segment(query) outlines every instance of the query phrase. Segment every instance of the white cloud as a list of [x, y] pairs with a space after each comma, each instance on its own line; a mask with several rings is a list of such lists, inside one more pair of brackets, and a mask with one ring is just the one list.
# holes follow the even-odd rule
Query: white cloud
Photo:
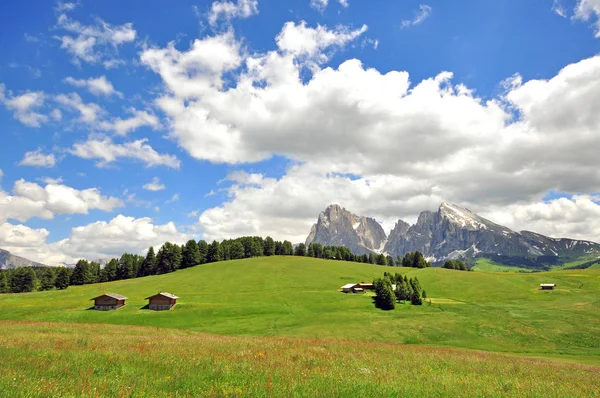
[[0, 246], [14, 254], [49, 265], [55, 265], [61, 262], [73, 263], [80, 258], [86, 258], [90, 260], [101, 258], [119, 257], [125, 252], [144, 254], [149, 246], [160, 247], [166, 241], [182, 244], [193, 236], [180, 232], [172, 222], [161, 225], [154, 224], [150, 218], [137, 218], [118, 215], [108, 222], [100, 221], [74, 228], [68, 238], [52, 243], [46, 242], [50, 232], [44, 229], [35, 230], [23, 225], [15, 225], [8, 223], [0, 224]]
[[120, 92], [115, 90], [111, 82], [108, 81], [105, 76], [101, 76], [97, 78], [81, 79], [76, 79], [72, 77], [66, 77], [65, 82], [74, 86], [82, 88], [87, 88], [89, 92], [97, 96], [104, 96], [109, 97], [115, 95], [122, 98], [123, 94]]
[[575, 8], [574, 18], [579, 19], [585, 21], [589, 21], [594, 18], [596, 19], [595, 24], [595, 37], [600, 39], [600, 0], [579, 0]]
[[55, 214], [87, 214], [89, 210], [100, 210], [109, 212], [124, 204], [119, 198], [103, 196], [97, 188], [78, 190], [54, 181], [50, 181], [43, 187], [37, 184], [20, 179], [15, 182], [12, 195], [0, 190], [0, 221], [5, 221], [9, 219], [15, 219], [23, 222], [33, 217], [48, 219], [53, 218]]
[[228, 1], [216, 1], [212, 3], [208, 18], [210, 25], [215, 26], [220, 18], [228, 22], [235, 18], [246, 18], [258, 14], [258, 0], [237, 0], [236, 4]]
[[69, 12], [75, 9], [78, 5], [78, 3], [72, 2], [67, 2], [59, 1], [55, 7], [55, 10], [60, 13], [65, 12]]
[[7, 109], [14, 112], [13, 117], [29, 127], [39, 127], [49, 120], [47, 116], [37, 112], [36, 110], [44, 106], [45, 94], [39, 91], [37, 92], [28, 91], [20, 95], [13, 95], [11, 91], [6, 92], [5, 85], [0, 83], [0, 103], [3, 103]]
[[126, 23], [122, 25], [112, 25], [98, 18], [94, 25], [85, 25], [72, 19], [63, 12], [58, 16], [57, 27], [70, 33], [60, 36], [55, 36], [61, 43], [61, 47], [71, 54], [74, 63], [79, 64], [83, 61], [92, 64], [114, 60], [114, 55], [116, 55], [118, 48], [122, 44], [134, 41], [136, 37], [136, 32], [131, 23]]
[[23, 159], [18, 165], [25, 166], [35, 166], [40, 167], [51, 168], [56, 165], [56, 159], [54, 154], [43, 154], [41, 149], [35, 150], [37, 151], [26, 152]]
[[165, 204], [173, 203], [179, 201], [180, 197], [181, 196], [177, 193], [170, 198], [170, 199], [165, 202]]
[[68, 110], [78, 112], [80, 113], [79, 121], [88, 124], [93, 124], [100, 120], [104, 116], [106, 115], [106, 111], [98, 105], [94, 103], [84, 103], [80, 96], [76, 93], [67, 94], [61, 94], [56, 96], [54, 100]]
[[133, 115], [129, 118], [125, 119], [117, 118], [112, 121], [107, 127], [108, 130], [113, 130], [118, 135], [123, 136], [144, 126], [148, 126], [154, 129], [160, 128], [160, 123], [158, 118], [153, 114], [146, 111], [140, 111], [130, 107], [129, 112]]
[[310, 6], [315, 9], [321, 12], [325, 10], [327, 8], [329, 0], [310, 0]]
[[276, 38], [277, 46], [282, 52], [294, 55], [296, 57], [306, 57], [314, 61], [326, 62], [329, 58], [322, 52], [331, 47], [343, 47], [367, 31], [368, 27], [364, 24], [360, 29], [352, 30], [346, 26], [339, 26], [332, 30], [318, 24], [316, 28], [307, 27], [306, 22], [302, 21], [297, 25], [293, 22], [289, 22], [285, 23], [281, 31]]
[[153, 191], [158, 191], [166, 189], [165, 185], [160, 183], [160, 179], [158, 177], [154, 177], [151, 182], [147, 183], [142, 187], [146, 190]]
[[86, 159], [100, 159], [97, 163], [98, 167], [103, 167], [121, 158], [135, 160], [142, 162], [148, 167], [163, 165], [172, 168], [180, 168], [180, 162], [175, 155], [159, 154], [147, 143], [147, 138], [121, 144], [116, 144], [108, 137], [96, 137], [90, 136], [87, 141], [74, 144], [68, 152], [75, 156]]
[[414, 19], [410, 20], [402, 20], [401, 24], [401, 28], [406, 28], [420, 24], [430, 16], [433, 10], [430, 6], [423, 4], [419, 6], [419, 11], [415, 13]]
[[345, 8], [348, 8], [349, 7], [349, 3], [348, 0], [338, 0], [341, 6]]

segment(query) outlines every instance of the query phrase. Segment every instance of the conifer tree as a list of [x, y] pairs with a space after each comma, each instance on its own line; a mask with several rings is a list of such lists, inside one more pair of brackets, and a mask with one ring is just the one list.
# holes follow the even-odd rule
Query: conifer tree
[[47, 268], [44, 272], [42, 276], [40, 286], [40, 290], [44, 291], [53, 289], [55, 286], [55, 273], [53, 269], [51, 268]]
[[244, 248], [241, 242], [237, 240], [234, 240], [230, 246], [230, 258], [233, 259], [243, 259], [244, 257]]
[[199, 264], [203, 264], [207, 262], [208, 248], [208, 244], [205, 240], [201, 240], [198, 242], [199, 256], [199, 260], [200, 260]]
[[189, 240], [184, 247], [182, 254], [181, 268], [188, 268], [200, 264], [200, 253], [198, 245], [194, 240]]
[[268, 235], [265, 239], [264, 244], [264, 255], [267, 256], [271, 256], [275, 255], [275, 243], [273, 239], [269, 236]]
[[8, 283], [7, 272], [1, 271], [0, 272], [0, 294], [7, 293], [9, 292], [9, 285]]
[[294, 255], [297, 256], [306, 256], [306, 247], [304, 243], [299, 243], [294, 252]]
[[60, 290], [63, 290], [69, 287], [69, 273], [66, 267], [59, 267], [56, 273], [55, 283], [55, 287]]
[[220, 261], [219, 243], [215, 240], [208, 246], [207, 261], [208, 263]]
[[288, 255], [289, 256], [294, 255], [294, 251], [293, 246], [291, 242], [287, 240], [284, 240], [283, 245], [283, 247], [284, 255]]
[[156, 268], [156, 257], [155, 252], [152, 246], [148, 250], [146, 256], [142, 262], [140, 268], [139, 272], [139, 276], [145, 276], [154, 275]]
[[30, 292], [34, 290], [37, 279], [35, 273], [32, 268], [28, 267], [22, 267], [16, 269], [13, 271], [9, 281], [10, 291], [14, 293]]

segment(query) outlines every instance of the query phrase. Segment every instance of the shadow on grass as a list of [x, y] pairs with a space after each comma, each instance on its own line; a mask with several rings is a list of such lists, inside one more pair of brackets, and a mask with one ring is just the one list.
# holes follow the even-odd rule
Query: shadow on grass
[[387, 308], [383, 307], [379, 301], [378, 302], [377, 296], [373, 297], [372, 296], [372, 301], [375, 307], [382, 310], [383, 311], [389, 311], [394, 309], [392, 308]]
[[150, 310], [149, 305], [150, 304], [147, 304], [145, 305], [139, 309], [143, 310]]

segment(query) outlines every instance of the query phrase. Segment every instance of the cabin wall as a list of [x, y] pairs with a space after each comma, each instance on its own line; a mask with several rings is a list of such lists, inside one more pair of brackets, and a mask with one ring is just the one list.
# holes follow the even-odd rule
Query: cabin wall
[[170, 310], [176, 303], [176, 299], [172, 299], [167, 297], [161, 296], [157, 297], [153, 297], [149, 299], [149, 308], [152, 310], [158, 310], [156, 311], [165, 310]]
[[95, 299], [94, 304], [94, 309], [103, 311], [108, 310], [112, 310], [117, 309], [121, 307], [125, 304], [125, 300], [118, 300], [111, 297], [103, 297]]

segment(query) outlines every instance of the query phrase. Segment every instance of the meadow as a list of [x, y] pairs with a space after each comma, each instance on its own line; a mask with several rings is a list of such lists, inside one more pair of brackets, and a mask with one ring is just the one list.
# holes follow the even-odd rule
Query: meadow
[[[152, 391], [173, 397], [176, 390], [183, 396], [197, 395], [199, 387], [212, 396], [281, 395], [344, 395], [352, 391], [373, 396], [410, 396], [418, 392], [431, 396], [451, 396], [468, 387], [473, 396], [595, 396], [600, 388], [600, 268], [532, 273], [470, 272], [431, 268], [395, 268], [301, 257], [262, 257], [201, 265], [169, 274], [93, 285], [71, 286], [68, 290], [0, 295], [1, 358], [8, 372], [0, 377], [0, 389], [21, 397], [16, 385], [35, 383], [41, 390], [70, 395], [65, 383], [76, 389], [77, 380], [87, 380], [85, 385], [103, 389], [100, 396], [127, 396], [126, 386], [152, 397]], [[392, 312], [376, 309], [370, 294], [342, 294], [338, 287], [350, 282], [370, 281], [387, 271], [417, 276], [429, 297], [423, 307], [400, 303]], [[118, 293], [129, 297], [125, 308], [104, 312], [91, 310], [91, 298], [106, 292]], [[155, 312], [145, 309], [145, 297], [165, 290], [181, 297], [172, 311]], [[556, 291], [539, 291], [539, 283], [557, 283]], [[167, 370], [170, 363], [178, 370], [175, 375]], [[544, 392], [546, 382], [553, 382], [551, 391]]]
[[358, 395], [373, 397], [454, 397], [570, 397], [599, 396], [600, 378], [597, 367], [462, 350], [395, 344], [322, 339], [256, 338], [221, 336], [183, 330], [146, 327], [57, 323], [4, 321], [0, 350], [4, 370], [0, 374], [0, 390], [5, 397], [51, 397], [70, 396], [97, 397], [191, 397], [195, 396], [224, 397], [254, 396], [343, 397]]

